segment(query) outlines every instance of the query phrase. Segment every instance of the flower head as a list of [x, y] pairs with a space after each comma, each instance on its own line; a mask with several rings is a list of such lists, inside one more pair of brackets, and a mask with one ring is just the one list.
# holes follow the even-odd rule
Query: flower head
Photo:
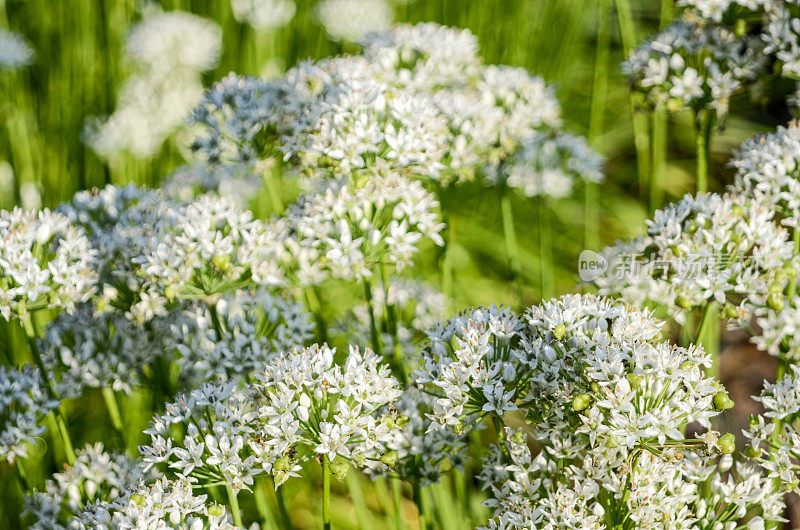
[[28, 364], [19, 369], [4, 366], [0, 367], [0, 458], [12, 463], [19, 457], [26, 457], [30, 446], [37, 443], [36, 439], [46, 431], [45, 427], [39, 423], [42, 417], [58, 406], [58, 402], [48, 397], [45, 386], [38, 371]]

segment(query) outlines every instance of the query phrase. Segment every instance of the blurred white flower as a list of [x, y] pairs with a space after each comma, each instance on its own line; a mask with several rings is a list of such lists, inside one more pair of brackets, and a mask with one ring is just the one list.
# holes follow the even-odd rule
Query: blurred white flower
[[12, 31], [0, 28], [0, 71], [7, 70], [5, 71], [17, 70], [33, 63], [35, 55], [34, 51], [22, 35]]
[[296, 6], [294, 0], [231, 0], [231, 6], [235, 18], [238, 22], [248, 24], [258, 31], [273, 31], [287, 25], [293, 17], [296, 11]]
[[391, 24], [393, 19], [393, 11], [390, 3], [386, 0], [322, 0], [316, 7], [317, 18], [332, 39], [355, 42], [369, 32], [385, 28]]

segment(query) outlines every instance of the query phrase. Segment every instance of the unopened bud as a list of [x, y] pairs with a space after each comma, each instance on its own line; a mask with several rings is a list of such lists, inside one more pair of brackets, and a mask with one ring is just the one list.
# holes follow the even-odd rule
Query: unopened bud
[[720, 449], [723, 454], [732, 454], [735, 450], [736, 445], [736, 441], [735, 436], [731, 433], [727, 433], [719, 439], [719, 443]]
[[586, 409], [591, 403], [591, 396], [588, 394], [579, 394], [573, 398], [572, 407], [575, 412], [580, 412]]
[[562, 323], [555, 327], [553, 331], [553, 336], [558, 340], [562, 340], [565, 335], [567, 330], [565, 324]]

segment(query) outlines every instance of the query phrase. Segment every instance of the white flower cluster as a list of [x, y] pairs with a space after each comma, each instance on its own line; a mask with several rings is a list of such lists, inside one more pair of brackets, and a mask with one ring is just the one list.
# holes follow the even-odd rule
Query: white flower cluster
[[775, 480], [788, 491], [800, 491], [800, 466], [797, 462], [800, 457], [800, 433], [797, 428], [797, 421], [800, 416], [800, 375], [795, 365], [792, 370], [775, 383], [765, 382], [761, 395], [753, 397], [762, 404], [765, 410], [764, 416], [751, 417], [750, 428], [744, 432], [750, 443], [748, 453], [755, 457], [767, 472], [769, 477]]
[[[716, 453], [731, 453], [735, 448], [734, 437], [709, 431], [695, 439], [685, 439], [685, 426], [695, 422], [708, 429], [712, 417], [733, 405], [720, 383], [704, 375], [702, 367], [710, 365], [710, 357], [697, 347], [682, 348], [660, 341], [660, 323], [651, 316], [618, 302], [592, 296], [568, 295], [528, 309], [522, 333], [527, 365], [534, 375], [528, 386], [526, 419], [531, 425], [530, 433], [543, 448], [535, 457], [528, 448], [526, 431], [505, 431], [506, 449], [495, 449], [481, 476], [492, 495], [488, 503], [497, 513], [488, 528], [603, 528], [631, 520], [636, 528], [693, 528], [695, 524], [728, 524], [748, 515], [770, 521], [780, 521], [783, 506], [780, 493], [773, 490], [772, 483], [751, 470], [740, 468], [745, 480], [714, 478]], [[707, 481], [716, 486], [715, 495], [708, 498], [703, 492]]]
[[722, 26], [697, 24], [681, 20], [665, 28], [651, 40], [647, 41], [634, 51], [623, 65], [623, 69], [630, 78], [635, 88], [645, 93], [650, 104], [657, 106], [687, 107], [696, 111], [705, 108], [714, 109], [719, 116], [727, 115], [729, 100], [733, 94], [743, 89], [763, 72], [766, 60], [763, 43], [757, 38], [748, 36], [738, 37], [731, 31]]
[[299, 201], [288, 208], [281, 222], [290, 235], [283, 242], [295, 265], [298, 282], [305, 285], [318, 283], [330, 276], [347, 280], [370, 278], [381, 264], [393, 264], [398, 272], [410, 264], [421, 240], [426, 237], [438, 245], [444, 244], [440, 235], [443, 226], [436, 211], [439, 202], [419, 182], [394, 173], [379, 175], [329, 180], [322, 192], [301, 197]]
[[319, 21], [332, 39], [355, 42], [366, 34], [387, 27], [392, 23], [393, 15], [392, 7], [388, 0], [322, 0], [316, 7], [316, 14]]
[[192, 324], [185, 316], [178, 313], [163, 319], [153, 319], [147, 326], [125, 317], [122, 313], [114, 311], [96, 313], [92, 304], [82, 304], [72, 314], [61, 314], [49, 324], [39, 342], [42, 359], [50, 374], [55, 375], [56, 385], [62, 398], [80, 396], [86, 388], [109, 388], [130, 394], [131, 390], [142, 382], [142, 372], [159, 357], [168, 361], [172, 359], [180, 332]]
[[35, 54], [34, 51], [22, 35], [15, 32], [0, 28], [0, 71], [13, 71], [27, 66], [33, 63]]
[[66, 216], [49, 210], [29, 211], [16, 208], [10, 211], [0, 211], [0, 314], [8, 321], [12, 315], [20, 315], [35, 310], [46, 308], [61, 308], [72, 311], [77, 303], [88, 300], [93, 293], [97, 282], [96, 259], [97, 253], [91, 246], [83, 230], [72, 225]]
[[[256, 418], [248, 396], [233, 384], [214, 384], [208, 383], [179, 397], [173, 403], [167, 404], [165, 413], [154, 418], [151, 427], [144, 432], [150, 436], [150, 444], [139, 448], [146, 471], [158, 465], [160, 473], [178, 476], [179, 480], [202, 486], [222, 482], [230, 486], [235, 494], [242, 489], [248, 489], [258, 471], [254, 457], [248, 452], [248, 442], [255, 428], [254, 422]], [[184, 434], [182, 438], [173, 437], [175, 426], [180, 426]]]
[[520, 338], [521, 322], [511, 309], [492, 306], [467, 311], [442, 324], [438, 325], [428, 332], [429, 343], [422, 350], [419, 368], [412, 373], [412, 380], [422, 389], [434, 396], [431, 430], [449, 428], [460, 434], [477, 426], [477, 420], [493, 414], [500, 417], [507, 411], [517, 410], [517, 405], [527, 392], [529, 379], [534, 375], [528, 365], [526, 352], [521, 349]]
[[794, 227], [800, 218], [800, 122], [794, 121], [784, 127], [780, 126], [773, 132], [752, 137], [743, 142], [731, 159], [730, 165], [736, 169], [735, 181], [732, 187], [732, 193], [745, 195], [773, 210], [781, 217], [782, 224]]
[[800, 296], [787, 301], [783, 308], [773, 309], [769, 307], [760, 308], [756, 309], [756, 322], [760, 331], [752, 336], [751, 341], [760, 349], [775, 357], [794, 363], [800, 362], [800, 334], [798, 330], [798, 322], [800, 322]]
[[151, 13], [131, 30], [127, 44], [127, 54], [137, 66], [137, 72], [125, 82], [118, 95], [118, 106], [114, 113], [108, 117], [87, 122], [85, 130], [86, 142], [101, 156], [111, 159], [126, 151], [137, 158], [146, 158], [156, 153], [166, 139], [182, 124], [201, 97], [203, 89], [200, 77], [202, 72], [212, 69], [217, 63], [221, 45], [221, 30], [217, 25], [193, 14], [177, 11]]
[[604, 254], [644, 248], [643, 255], [631, 255], [629, 260], [622, 256], [618, 262], [623, 267], [607, 270], [608, 277], [596, 280], [602, 294], [628, 293], [632, 300], [645, 298], [665, 305], [673, 318], [682, 321], [687, 310], [715, 302], [724, 305], [729, 316], [743, 317], [743, 301], [779, 308], [783, 306], [782, 291], [793, 263], [793, 245], [788, 231], [773, 221], [774, 212], [769, 206], [740, 195], [700, 194], [696, 196], [687, 195], [682, 200], [656, 212], [653, 219], [648, 221], [647, 238], [635, 240], [629, 248], [619, 244]]
[[239, 530], [230, 523], [224, 505], [208, 504], [205, 495], [196, 496], [192, 490], [191, 484], [186, 481], [170, 482], [165, 478], [150, 485], [140, 485], [125, 491], [119, 498], [111, 502], [91, 505], [77, 517], [80, 530], [138, 530], [142, 529], [155, 530]]
[[226, 198], [204, 195], [177, 210], [174, 224], [159, 238], [151, 240], [151, 247], [143, 254], [132, 259], [140, 268], [140, 274], [144, 275], [150, 288], [163, 298], [164, 303], [177, 297], [190, 299], [212, 297], [234, 289], [250, 279], [260, 284], [273, 285], [281, 283], [284, 279], [276, 261], [279, 251], [278, 242], [271, 227], [263, 222], [253, 219], [252, 212], [240, 209]]
[[216, 194], [242, 208], [257, 194], [261, 186], [261, 178], [244, 164], [209, 165], [201, 164], [183, 165], [177, 169], [166, 179], [162, 183], [160, 189], [164, 196], [181, 204], [185, 204], [205, 194]]
[[[763, 528], [767, 522], [777, 523], [785, 521], [782, 516], [785, 507], [781, 492], [753, 466], [738, 464], [732, 469], [732, 460], [728, 454], [719, 460], [690, 453], [673, 452], [666, 458], [644, 451], [638, 454], [626, 467], [616, 472], [613, 484], [603, 483], [593, 476], [595, 470], [605, 463], [589, 459], [583, 460], [576, 448], [565, 443], [553, 448], [547, 447], [535, 457], [526, 443], [523, 431], [510, 431], [510, 456], [506, 462], [496, 450], [487, 464], [493, 468], [480, 477], [493, 496], [485, 503], [495, 510], [495, 516], [480, 528], [490, 530], [520, 530], [534, 528], [553, 530], [565, 528], [602, 530], [624, 522], [643, 529], [745, 528], [738, 523], [748, 521], [747, 528]], [[578, 462], [569, 464], [575, 456]]]
[[73, 518], [84, 510], [88, 504], [93, 503], [114, 501], [126, 487], [138, 483], [147, 477], [138, 464], [123, 454], [105, 452], [102, 444], [98, 443], [87, 447], [77, 452], [74, 464], [55, 474], [45, 484], [44, 490], [35, 492], [26, 498], [26, 511], [35, 518], [30, 528], [34, 530], [73, 530], [78, 527]]
[[268, 32], [276, 30], [287, 25], [294, 16], [297, 8], [294, 0], [231, 0], [231, 7], [235, 18], [238, 22], [248, 24], [256, 30]]
[[274, 357], [301, 348], [313, 337], [313, 324], [301, 305], [293, 300], [270, 294], [264, 287], [253, 290], [240, 290], [225, 295], [216, 305], [221, 325], [222, 337], [219, 338], [205, 307], [198, 317], [196, 332], [189, 334], [186, 342], [177, 347], [183, 356], [178, 360], [180, 365], [197, 380], [215, 381], [220, 380], [227, 381], [248, 380], [255, 373], [263, 370]]
[[58, 406], [58, 402], [49, 398], [38, 370], [30, 365], [24, 365], [20, 370], [0, 365], [0, 459], [13, 463], [19, 457], [27, 457], [29, 446], [37, 444], [36, 439], [46, 431], [45, 427], [39, 424], [40, 419]]
[[394, 467], [398, 454], [387, 446], [399, 433], [401, 418], [389, 408], [401, 397], [400, 385], [377, 355], [367, 348], [363, 352], [352, 346], [342, 365], [334, 363], [335, 350], [326, 346], [315, 346], [275, 358], [258, 377], [259, 381], [251, 388], [255, 401], [256, 431], [249, 441], [258, 463], [273, 476], [277, 486], [296, 474], [300, 464], [317, 456], [327, 457], [336, 476], [344, 477], [350, 464], [377, 472]]
[[763, 39], [766, 44], [765, 53], [773, 54], [779, 62], [783, 76], [796, 79], [800, 77], [800, 20], [796, 2], [788, 1], [774, 1], [767, 11], [765, 26], [763, 32]]
[[721, 22], [728, 12], [736, 8], [752, 12], [765, 7], [770, 7], [778, 3], [773, 0], [678, 0], [677, 5], [687, 7], [691, 12], [696, 13], [699, 17], [710, 20], [717, 23]]
[[495, 171], [489, 173], [488, 178], [495, 184], [503, 182], [508, 186], [520, 190], [525, 196], [532, 197], [544, 196], [558, 198], [571, 196], [577, 182], [584, 181], [598, 183], [603, 180], [603, 158], [591, 149], [584, 138], [564, 133], [535, 132], [524, 139], [516, 153], [504, 164], [497, 167]]

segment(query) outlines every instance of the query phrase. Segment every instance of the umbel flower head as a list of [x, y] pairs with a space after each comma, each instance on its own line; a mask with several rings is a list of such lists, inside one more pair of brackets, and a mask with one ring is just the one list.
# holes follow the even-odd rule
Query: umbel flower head
[[296, 475], [301, 464], [318, 456], [329, 459], [334, 474], [342, 478], [351, 464], [357, 468], [375, 471], [387, 470], [395, 465], [398, 453], [387, 446], [397, 435], [403, 420], [392, 406], [401, 396], [400, 384], [391, 374], [389, 367], [380, 363], [380, 357], [367, 348], [363, 352], [352, 346], [342, 365], [334, 363], [335, 350], [326, 346], [314, 346], [274, 358], [261, 374], [252, 389], [257, 427], [249, 442], [259, 465], [274, 477], [277, 486]]
[[195, 495], [189, 482], [182, 480], [172, 482], [163, 478], [150, 485], [139, 484], [128, 488], [117, 499], [110, 502], [91, 504], [76, 519], [81, 530], [95, 529], [102, 530], [136, 530], [144, 528], [151, 530], [177, 530], [181, 529], [200, 530], [234, 530], [239, 529], [228, 522], [230, 518], [223, 505], [207, 504], [206, 495]]
[[328, 181], [321, 193], [305, 195], [287, 209], [285, 216], [280, 222], [287, 235], [284, 241], [287, 256], [293, 260], [293, 273], [301, 284], [316, 284], [330, 277], [348, 280], [370, 278], [381, 264], [394, 265], [398, 272], [410, 265], [421, 241], [425, 237], [440, 246], [443, 242], [439, 233], [443, 227], [436, 210], [438, 203], [419, 181], [409, 179], [396, 173], [360, 178], [344, 178]]
[[19, 369], [4, 366], [0, 367], [0, 459], [13, 463], [17, 457], [27, 457], [30, 446], [37, 444], [36, 439], [46, 431], [45, 427], [38, 422], [53, 409], [58, 406], [58, 402], [49, 398], [43, 381], [37, 369], [29, 365], [25, 365]]
[[644, 93], [652, 106], [668, 105], [672, 108], [687, 108], [695, 111], [708, 108], [713, 110], [720, 116], [727, 114], [730, 99], [733, 94], [740, 91], [762, 73], [765, 63], [764, 45], [758, 38], [746, 36], [740, 37], [722, 26], [699, 24], [681, 20], [665, 28], [651, 40], [647, 41], [634, 51], [622, 67], [636, 89]]
[[637, 242], [645, 248], [642, 256], [631, 256], [630, 263], [623, 262], [624, 270], [609, 270], [608, 275], [620, 274], [623, 278], [612, 281], [601, 280], [602, 294], [612, 294], [610, 288], [625, 289], [627, 278], [632, 277], [633, 281], [650, 292], [649, 298], [666, 306], [670, 315], [680, 321], [684, 320], [686, 311], [715, 302], [724, 306], [728, 314], [743, 318], [739, 313], [753, 305], [783, 307], [782, 292], [792, 272], [793, 244], [788, 231], [773, 221], [774, 213], [769, 206], [740, 195], [700, 194], [696, 196], [687, 195], [682, 200], [656, 212], [653, 219], [648, 221], [647, 238]]
[[128, 393], [136, 386], [143, 382], [143, 375], [156, 359], [162, 358], [170, 362], [176, 348], [176, 342], [184, 330], [192, 324], [181, 312], [174, 312], [163, 318], [154, 318], [145, 325], [130, 319], [118, 311], [96, 312], [94, 306], [82, 303], [74, 313], [60, 315], [49, 324], [39, 342], [39, 349], [48, 372], [54, 375], [61, 397], [75, 397], [81, 395], [86, 388], [107, 388]]
[[752, 335], [751, 340], [757, 347], [773, 356], [794, 364], [800, 361], [800, 330], [798, 326], [800, 319], [800, 297], [795, 296], [794, 298], [786, 301], [783, 306], [774, 308], [767, 306], [755, 308], [756, 322], [760, 331]]
[[102, 443], [96, 443], [78, 451], [74, 464], [55, 474], [45, 484], [44, 490], [34, 492], [26, 498], [26, 511], [34, 517], [34, 521], [30, 528], [34, 530], [72, 530], [76, 527], [73, 519], [91, 503], [110, 502], [116, 500], [126, 487], [138, 483], [147, 477], [138, 464], [123, 454], [105, 452]]
[[266, 289], [261, 287], [254, 290], [241, 290], [226, 294], [216, 305], [223, 335], [219, 337], [205, 306], [198, 310], [195, 332], [189, 334], [188, 339], [178, 346], [181, 356], [179, 363], [193, 379], [211, 381], [229, 381], [246, 380], [263, 369], [272, 358], [303, 347], [313, 336], [313, 324], [301, 305], [294, 300], [270, 294]]
[[762, 37], [766, 45], [764, 52], [774, 55], [778, 62], [783, 76], [796, 79], [800, 78], [800, 22], [796, 3], [791, 1], [777, 2], [771, 2], [767, 4], [767, 0], [762, 0], [769, 7], [766, 11], [766, 20]]
[[77, 303], [88, 300], [93, 294], [97, 280], [96, 263], [96, 251], [90, 247], [89, 241], [82, 230], [72, 225], [66, 216], [49, 210], [29, 211], [16, 208], [10, 211], [0, 211], [0, 314], [8, 321], [12, 315], [22, 315], [28, 312], [48, 308], [58, 308], [72, 311]]
[[794, 121], [785, 126], [780, 126], [773, 132], [752, 137], [744, 142], [733, 156], [730, 163], [736, 170], [735, 180], [732, 189], [732, 193], [745, 195], [774, 211], [784, 225], [795, 227], [800, 216], [800, 122]]
[[460, 434], [469, 428], [477, 427], [477, 420], [494, 415], [501, 418], [505, 412], [517, 410], [520, 399], [524, 397], [532, 373], [520, 345], [521, 322], [511, 309], [493, 306], [486, 308], [479, 308], [463, 312], [444, 324], [439, 324], [428, 332], [429, 343], [422, 349], [419, 368], [411, 374], [415, 384], [435, 397], [432, 408], [430, 430], [449, 428]]
[[488, 180], [494, 184], [504, 184], [519, 191], [529, 197], [543, 196], [557, 198], [570, 196], [579, 181], [598, 183], [603, 180], [603, 158], [591, 149], [584, 138], [564, 133], [535, 132], [523, 140], [517, 151], [507, 162], [496, 167], [494, 171], [489, 171]]
[[388, 0], [324, 0], [318, 3], [315, 10], [317, 18], [328, 34], [334, 40], [341, 40], [355, 42], [367, 33], [387, 27], [391, 24], [393, 17], [392, 6]]
[[752, 13], [766, 7], [771, 7], [779, 3], [771, 0], [678, 0], [677, 4], [681, 6], [686, 6], [687, 11], [696, 17], [719, 23], [729, 14], [738, 12], [740, 15], [746, 13]]
[[13, 71], [27, 66], [33, 63], [35, 55], [34, 51], [22, 35], [15, 32], [4, 29], [0, 29], [0, 71]]
[[277, 251], [277, 241], [272, 239], [269, 226], [260, 221], [254, 220], [251, 212], [239, 209], [227, 199], [206, 195], [179, 209], [174, 224], [160, 239], [152, 241], [152, 247], [133, 260], [141, 267], [139, 273], [145, 277], [150, 287], [168, 300], [176, 298], [195, 299], [213, 297], [241, 286], [251, 279], [257, 283], [272, 285], [282, 282], [282, 278], [276, 264], [270, 260], [270, 254]]
[[[247, 444], [254, 430], [255, 416], [246, 393], [230, 383], [207, 383], [197, 389], [180, 396], [173, 403], [167, 404], [165, 412], [155, 417], [146, 433], [150, 436], [150, 444], [138, 447], [146, 470], [156, 466], [162, 474], [172, 476], [200, 487], [220, 483], [227, 484], [236, 494], [242, 489], [248, 489], [258, 471]], [[174, 436], [177, 431], [183, 432], [182, 437]]]
[[273, 31], [285, 26], [289, 23], [294, 16], [297, 8], [294, 0], [232, 0], [231, 6], [235, 19], [241, 23], [246, 23], [255, 29], [261, 31]]

